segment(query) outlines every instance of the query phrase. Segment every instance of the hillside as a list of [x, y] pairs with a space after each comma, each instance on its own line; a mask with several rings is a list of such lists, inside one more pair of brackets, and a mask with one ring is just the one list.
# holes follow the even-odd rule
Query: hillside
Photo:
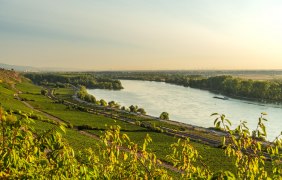
[[21, 82], [22, 79], [20, 75], [18, 75], [20, 74], [12, 70], [7, 70], [2, 68], [1, 70], [0, 68], [0, 81], [3, 82], [8, 83], [12, 83]]
[[[55, 179], [59, 177], [69, 179], [83, 177], [91, 179], [182, 179], [186, 179], [194, 177], [220, 179], [224, 177], [232, 178], [237, 177], [261, 177], [272, 176], [272, 172], [277, 174], [279, 179], [281, 171], [276, 172], [272, 171], [272, 167], [280, 168], [279, 161], [266, 161], [257, 157], [262, 157], [264, 152], [260, 149], [245, 155], [247, 148], [257, 148], [261, 147], [255, 139], [245, 136], [238, 140], [237, 145], [243, 142], [252, 142], [244, 147], [237, 147], [231, 146], [226, 149], [236, 154], [229, 153], [220, 146], [222, 137], [207, 130], [172, 124], [167, 121], [161, 121], [133, 113], [126, 112], [108, 105], [94, 105], [75, 98], [76, 90], [71, 86], [58, 87], [48, 86], [36, 86], [16, 72], [7, 70], [1, 70], [0, 78], [4, 81], [0, 84], [0, 101], [3, 108], [0, 120], [2, 124], [0, 128], [0, 140], [7, 139], [0, 148], [0, 178], [21, 179]], [[244, 167], [235, 165], [235, 159], [240, 163], [248, 163], [245, 165], [252, 168], [252, 173], [247, 176]], [[236, 133], [245, 133], [247, 129], [239, 130]], [[277, 157], [278, 152], [274, 151], [273, 159]], [[264, 163], [252, 163], [258, 160]], [[11, 83], [13, 88], [8, 88]], [[277, 148], [281, 145], [269, 148]]]

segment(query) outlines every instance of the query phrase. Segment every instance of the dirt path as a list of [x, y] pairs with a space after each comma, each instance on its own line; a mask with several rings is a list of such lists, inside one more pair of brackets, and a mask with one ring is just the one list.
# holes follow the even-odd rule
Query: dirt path
[[61, 123], [63, 123], [66, 122], [57, 117], [43, 111], [37, 109], [32, 106], [32, 105], [25, 101], [21, 101], [23, 100], [19, 97], [19, 93], [15, 93], [17, 94], [14, 94], [15, 98], [20, 101], [26, 106], [34, 111], [35, 111], [42, 114], [48, 118], [58, 122]]

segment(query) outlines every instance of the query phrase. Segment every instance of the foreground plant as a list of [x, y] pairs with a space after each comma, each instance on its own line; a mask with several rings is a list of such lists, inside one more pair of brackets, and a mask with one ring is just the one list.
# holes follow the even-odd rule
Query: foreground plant
[[101, 146], [99, 146], [98, 154], [96, 154], [90, 149], [87, 150], [85, 154], [81, 154], [81, 159], [86, 159], [85, 163], [90, 165], [92, 170], [93, 169], [96, 171], [97, 177], [109, 179], [156, 179], [171, 179], [167, 172], [161, 165], [162, 164], [157, 158], [155, 154], [147, 151], [147, 147], [148, 143], [152, 141], [148, 135], [145, 139], [141, 149], [138, 148], [138, 145], [130, 141], [129, 137], [125, 134], [120, 134], [120, 126], [110, 127], [101, 138], [102, 142]]
[[[101, 138], [97, 144], [95, 149], [88, 149], [75, 155], [73, 150], [62, 137], [58, 130], [54, 129], [49, 130], [42, 133], [35, 132], [29, 125], [33, 120], [23, 113], [17, 113], [16, 117], [12, 111], [7, 112], [0, 108], [0, 179], [146, 179], [172, 179], [167, 170], [167, 168], [181, 174], [183, 179], [270, 179], [270, 175], [274, 179], [282, 179], [282, 174], [281, 139], [279, 135], [272, 144], [260, 141], [266, 137], [266, 131], [263, 123], [266, 119], [264, 118], [265, 114], [262, 114], [259, 120], [257, 128], [251, 135], [246, 125], [246, 122], [242, 122], [235, 130], [230, 130], [229, 123], [223, 115], [215, 114], [219, 116], [215, 123], [218, 127], [227, 131], [226, 142], [224, 140], [225, 152], [230, 158], [235, 159], [235, 175], [228, 171], [211, 172], [206, 165], [201, 164], [201, 157], [195, 148], [190, 144], [189, 139], [185, 140], [178, 140], [178, 142], [171, 145], [172, 153], [166, 157], [173, 163], [175, 170], [170, 165], [164, 164], [147, 148], [152, 139], [148, 136], [144, 139], [144, 143], [140, 146], [131, 141], [129, 137], [125, 134], [120, 134], [120, 127], [116, 126], [110, 127]], [[272, 175], [268, 174], [265, 168], [265, 163], [267, 159], [272, 162]], [[65, 130], [62, 124], [59, 129]]]
[[178, 142], [171, 145], [173, 152], [172, 154], [167, 157], [173, 162], [174, 166], [175, 167], [182, 173], [182, 177], [186, 179], [191, 179], [195, 178], [200, 179], [206, 179], [210, 178], [212, 174], [205, 165], [203, 167], [199, 166], [196, 165], [196, 163], [201, 161], [201, 157], [196, 149], [189, 143], [189, 139], [184, 140], [184, 141], [179, 139]]
[[269, 179], [270, 176], [265, 169], [265, 164], [267, 159], [270, 159], [272, 163], [273, 171], [272, 169], [274, 179], [282, 179], [281, 160], [281, 140], [278, 136], [273, 143], [268, 143], [264, 141], [267, 137], [266, 130], [265, 126], [263, 122], [266, 121], [265, 117], [266, 113], [262, 113], [259, 118], [256, 130], [253, 131], [251, 136], [249, 129], [246, 125], [247, 122], [244, 121], [239, 124], [235, 130], [230, 130], [230, 122], [225, 115], [221, 115], [216, 113], [211, 116], [218, 116], [215, 120], [216, 127], [224, 130], [228, 132], [226, 137], [224, 138], [223, 143], [225, 147], [225, 153], [230, 157], [235, 158], [236, 174], [237, 178], [242, 179]]
[[[79, 153], [75, 156], [73, 149], [69, 146], [58, 131], [54, 129], [38, 134], [28, 125], [34, 121], [22, 113], [19, 118], [12, 114], [6, 112], [0, 107], [0, 129], [1, 133], [0, 140], [0, 179], [129, 179], [152, 179], [156, 178], [161, 179], [172, 179], [168, 175], [166, 170], [161, 166], [161, 162], [157, 160], [155, 153], [148, 152], [146, 147], [151, 140], [149, 136], [145, 138], [141, 151], [138, 146], [131, 141], [127, 135], [121, 135], [119, 127], [113, 127], [106, 131], [101, 143], [97, 144], [98, 152], [94, 153], [93, 149], [88, 149], [83, 153]], [[64, 131], [64, 127], [59, 127]]]
[[79, 169], [85, 166], [78, 163], [74, 156], [73, 150], [68, 146], [59, 133], [54, 130], [50, 130], [40, 134], [36, 134], [28, 125], [33, 121], [23, 114], [19, 119], [15, 116], [6, 112], [0, 107], [0, 112], [1, 134], [0, 138], [1, 142], [0, 153], [0, 178], [15, 179], [40, 179], [44, 178], [49, 179], [59, 178], [59, 175], [64, 178], [84, 176], [84, 172]]

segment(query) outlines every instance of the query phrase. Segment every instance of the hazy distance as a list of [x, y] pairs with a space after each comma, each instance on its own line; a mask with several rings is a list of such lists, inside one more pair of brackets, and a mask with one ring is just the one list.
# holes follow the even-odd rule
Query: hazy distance
[[177, 1], [169, 0], [140, 1], [134, 0], [87, 0], [83, 1], [75, 0], [40, 1], [32, 0], [0, 0], [0, 63], [41, 67], [59, 67], [86, 70], [141, 70], [204, 69], [282, 69], [282, 1], [276, 0], [265, 1], [261, 0], [239, 0], [235, 1], [227, 0], [210, 1], [206, 0], [181, 0]]

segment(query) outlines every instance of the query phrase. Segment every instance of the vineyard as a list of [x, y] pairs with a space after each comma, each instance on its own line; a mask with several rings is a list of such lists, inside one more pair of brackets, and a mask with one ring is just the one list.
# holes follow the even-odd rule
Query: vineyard
[[[263, 114], [259, 117], [257, 129], [252, 132], [247, 127], [246, 122], [242, 122], [236, 129], [230, 129], [231, 122], [225, 118], [225, 115], [213, 114], [216, 128], [221, 129], [226, 135], [218, 136], [199, 129], [174, 125], [166, 121], [161, 121], [131, 114], [124, 114], [114, 108], [104, 107], [76, 101], [73, 97], [75, 91], [72, 86], [67, 86], [55, 88], [46, 86], [39, 86], [32, 84], [29, 80], [18, 75], [14, 79], [14, 75], [5, 78], [0, 85], [0, 101], [2, 107], [0, 111], [1, 132], [0, 141], [1, 145], [0, 152], [0, 177], [8, 179], [134, 179], [262, 179], [270, 178], [275, 179], [282, 179], [281, 135], [277, 137], [274, 142], [268, 143], [261, 141], [268, 135], [264, 125], [267, 116]], [[220, 142], [220, 145], [214, 146], [203, 142], [204, 138]], [[191, 136], [181, 137], [176, 134], [182, 133], [187, 134], [188, 131]], [[50, 93], [42, 94], [42, 89], [46, 89]], [[165, 128], [173, 129], [173, 133], [169, 132]], [[150, 128], [146, 127], [146, 123], [150, 124]], [[130, 122], [123, 119], [130, 119]], [[3, 74], [7, 75], [4, 70]]]

